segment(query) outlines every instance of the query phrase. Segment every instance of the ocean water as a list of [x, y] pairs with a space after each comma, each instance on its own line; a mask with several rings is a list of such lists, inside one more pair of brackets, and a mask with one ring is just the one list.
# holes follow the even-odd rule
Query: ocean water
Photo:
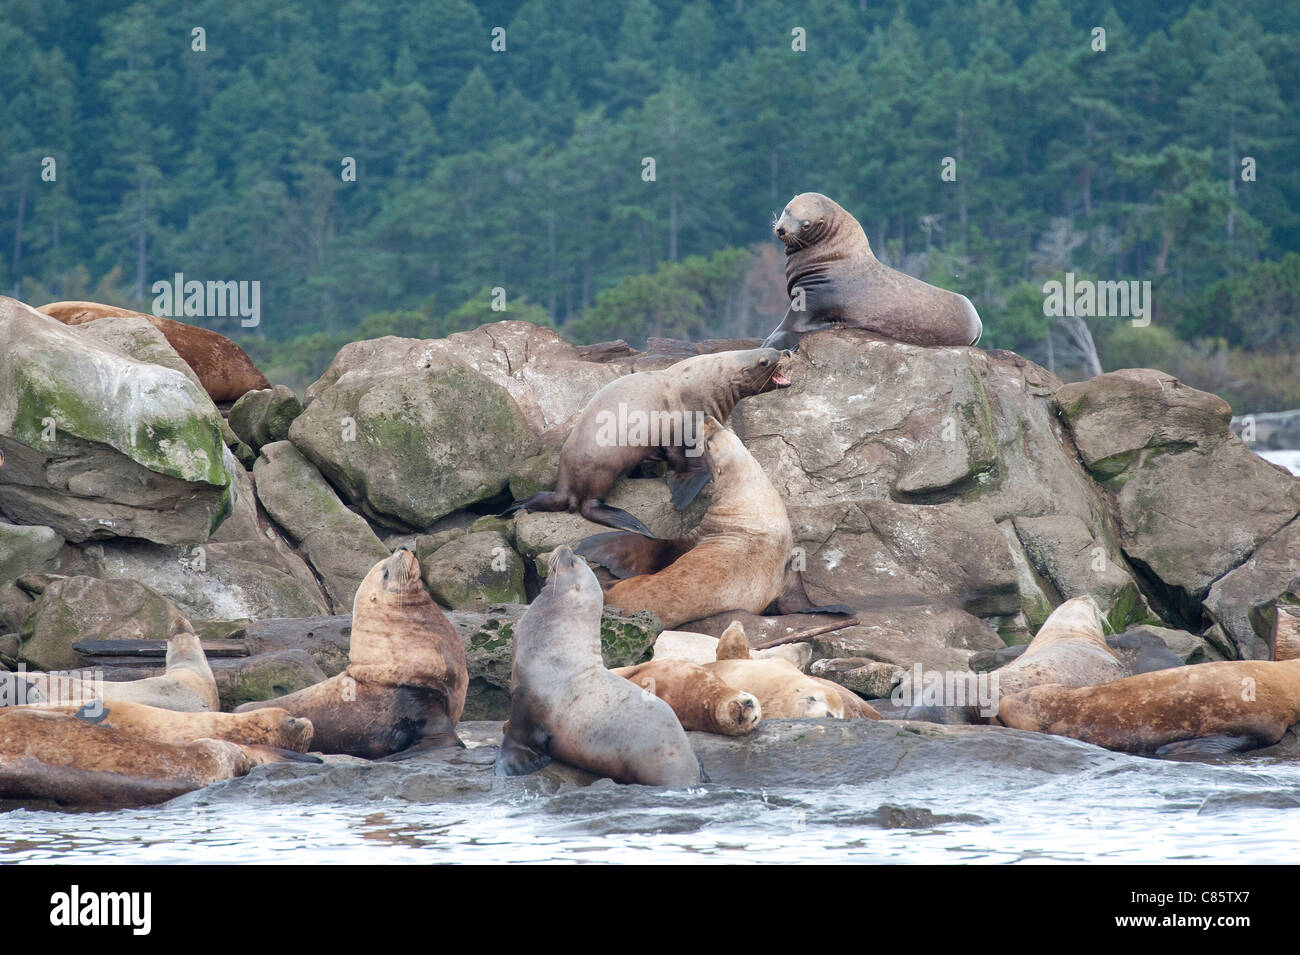
[[702, 785], [683, 792], [601, 782], [588, 786], [561, 784], [549, 791], [508, 786], [452, 797], [418, 794], [418, 771], [369, 788], [353, 785], [374, 769], [358, 765], [337, 779], [296, 766], [291, 789], [258, 789], [247, 780], [234, 780], [159, 807], [79, 814], [19, 809], [0, 814], [0, 863], [329, 863], [462, 862], [466, 863], [611, 862], [669, 863], [750, 862], [1019, 863], [1225, 863], [1292, 862], [1300, 857], [1300, 760], [1237, 759], [1227, 764], [1176, 763], [1103, 754], [1090, 765], [1058, 773], [1022, 772], [1011, 759], [984, 766], [926, 764], [861, 783], [771, 787]]
[[1260, 456], [1271, 462], [1287, 468], [1295, 475], [1300, 475], [1300, 450], [1265, 450], [1258, 452]]

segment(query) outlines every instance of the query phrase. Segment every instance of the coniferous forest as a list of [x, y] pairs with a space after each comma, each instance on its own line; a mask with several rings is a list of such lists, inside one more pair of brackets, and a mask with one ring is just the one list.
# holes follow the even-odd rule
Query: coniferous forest
[[[0, 289], [33, 304], [84, 298], [150, 311], [152, 283], [173, 278], [261, 282], [261, 324], [202, 319], [245, 346], [272, 379], [302, 386], [319, 374], [344, 341], [389, 334], [431, 338], [507, 317], [554, 324], [571, 341], [764, 336], [785, 310], [783, 259], [771, 219], [796, 192], [823, 191], [857, 216], [882, 261], [972, 298], [985, 324], [984, 347], [1016, 348], [1066, 376], [1094, 367], [1157, 366], [1229, 399], [1238, 413], [1300, 406], [1300, 6], [1205, 0], [1102, 5], [1074, 0], [945, 0], [938, 2], [670, 0], [601, 4], [568, 0], [342, 0], [333, 3], [260, 0], [5, 0], [0, 5]], [[1152, 322], [1044, 316], [1044, 283], [1065, 278], [1151, 282]]]

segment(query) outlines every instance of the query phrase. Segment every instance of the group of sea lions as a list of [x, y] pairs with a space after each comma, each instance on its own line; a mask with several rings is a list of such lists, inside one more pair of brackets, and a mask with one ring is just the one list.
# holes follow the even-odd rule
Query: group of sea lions
[[[790, 386], [788, 351], [803, 333], [841, 324], [912, 344], [966, 346], [979, 341], [981, 323], [969, 299], [910, 278], [877, 262], [858, 221], [826, 196], [807, 192], [791, 200], [773, 227], [786, 248], [790, 309], [762, 348], [694, 356], [662, 370], [627, 375], [602, 388], [576, 418], [560, 453], [556, 487], [512, 504], [511, 510], [569, 511], [614, 529], [551, 551], [544, 585], [519, 622], [514, 638], [509, 713], [495, 765], [498, 775], [530, 774], [555, 759], [625, 783], [689, 787], [703, 778], [686, 730], [742, 735], [771, 718], [881, 719], [872, 704], [836, 683], [812, 677], [782, 655], [753, 653], [741, 623], [729, 625], [708, 660], [665, 657], [611, 671], [603, 665], [600, 634], [602, 606], [651, 611], [668, 629], [730, 611], [847, 610], [809, 607], [788, 566], [794, 537], [782, 497], [726, 421], [739, 401]], [[222, 713], [201, 643], [186, 625], [171, 634], [164, 675], [130, 683], [54, 682], [48, 674], [4, 674], [6, 707], [0, 708], [0, 797], [98, 806], [156, 802], [279, 759], [310, 759], [306, 751], [381, 759], [404, 758], [430, 749], [463, 745], [456, 733], [469, 680], [462, 640], [425, 588], [415, 554], [401, 548], [371, 568], [355, 595], [349, 665], [342, 673], [303, 690]], [[1020, 657], [999, 670], [991, 712], [919, 705], [890, 716], [984, 722], [1068, 736], [1135, 753], [1220, 753], [1270, 745], [1300, 719], [1300, 653], [1282, 652], [1300, 642], [1278, 640], [1278, 661], [1198, 664], [1142, 673], [1125, 664], [1106, 643], [1097, 604], [1080, 597], [1058, 606]], [[710, 503], [699, 525], [678, 539], [656, 539], [637, 516], [603, 502], [618, 478], [653, 460], [667, 462], [673, 504], [681, 510], [712, 480]], [[672, 424], [631, 441], [610, 439], [609, 423], [647, 415]], [[71, 323], [121, 312], [87, 303], [60, 303], [43, 311]], [[178, 349], [203, 338], [165, 325], [162, 330]], [[611, 577], [605, 587], [585, 560], [603, 566]]]

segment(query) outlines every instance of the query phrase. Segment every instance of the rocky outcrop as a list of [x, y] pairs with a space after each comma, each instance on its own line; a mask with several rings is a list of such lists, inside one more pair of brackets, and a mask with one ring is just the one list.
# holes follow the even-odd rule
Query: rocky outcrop
[[292, 390], [282, 385], [277, 385], [272, 388], [247, 392], [235, 402], [229, 413], [228, 419], [231, 430], [254, 452], [260, 451], [264, 445], [286, 440], [292, 423], [302, 411], [302, 403]]
[[525, 570], [523, 562], [504, 535], [497, 531], [483, 531], [458, 536], [437, 549], [421, 562], [423, 577], [432, 596], [441, 604], [454, 610], [484, 610], [495, 604], [510, 603], [522, 604], [527, 601], [524, 585]]
[[187, 376], [172, 368], [136, 359], [114, 344], [68, 327], [12, 299], [0, 298], [0, 410], [0, 448], [5, 460], [0, 472], [0, 510], [14, 523], [48, 526], [72, 542], [127, 536], [169, 544], [204, 541], [230, 512], [236, 463], [224, 443], [220, 417], [206, 394]]
[[314, 466], [287, 440], [264, 445], [253, 471], [258, 497], [270, 516], [293, 538], [321, 581], [335, 612], [350, 612], [357, 588], [375, 563], [388, 557], [390, 552], [363, 518], [346, 508]]

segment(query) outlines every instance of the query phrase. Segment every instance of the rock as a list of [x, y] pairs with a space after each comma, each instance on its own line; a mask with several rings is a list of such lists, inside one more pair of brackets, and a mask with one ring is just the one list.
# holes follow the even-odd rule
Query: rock
[[259, 499], [270, 515], [296, 541], [318, 576], [336, 612], [350, 611], [357, 588], [375, 563], [389, 557], [389, 551], [363, 518], [346, 508], [313, 465], [288, 441], [278, 441], [263, 446], [253, 472]]
[[223, 711], [229, 712], [245, 702], [262, 701], [289, 694], [327, 679], [327, 675], [308, 653], [301, 649], [284, 649], [238, 658], [219, 658], [210, 660]]
[[881, 501], [863, 501], [856, 503], [789, 509], [795, 538], [795, 561], [804, 561], [803, 580], [808, 596], [816, 606], [844, 603], [861, 610], [907, 603], [918, 605], [948, 603], [980, 616], [1019, 612], [1021, 604], [1015, 569], [1004, 537], [989, 514], [980, 506], [948, 504], [918, 505]]
[[1107, 644], [1124, 665], [1130, 676], [1184, 665], [1183, 659], [1166, 645], [1163, 639], [1154, 631], [1162, 628], [1140, 628], [1106, 637]]
[[503, 536], [513, 547], [515, 530], [513, 517], [504, 518], [496, 515], [484, 515], [473, 522], [468, 529], [467, 533], [496, 532]]
[[187, 375], [162, 365], [139, 361], [117, 347], [39, 313], [12, 299], [0, 298], [0, 350], [7, 358], [0, 375], [0, 450], [6, 462], [0, 470], [0, 510], [15, 523], [48, 526], [72, 542], [125, 536], [168, 544], [204, 542], [231, 510], [236, 463], [223, 441], [221, 419], [207, 395]]
[[[719, 638], [700, 633], [665, 630], [656, 638], [653, 649], [652, 659], [678, 659], [701, 665], [716, 661]], [[812, 647], [807, 643], [793, 643], [770, 648], [752, 651], [752, 656], [757, 659], [772, 658], [786, 660], [806, 672], [812, 660]]]
[[[682, 512], [673, 507], [667, 483], [663, 479], [625, 478], [618, 482], [607, 497], [606, 502], [629, 512], [641, 519], [657, 537], [668, 539], [682, 536], [699, 523], [707, 509], [711, 494], [708, 487]], [[517, 512], [514, 519], [516, 545], [522, 555], [531, 556], [548, 552], [563, 544], [572, 544], [592, 535], [611, 532], [611, 528], [590, 522], [576, 513]]]
[[1155, 619], [1142, 595], [1137, 583], [1127, 570], [1122, 555], [1107, 552], [1107, 548], [1093, 537], [1082, 520], [1072, 515], [1052, 515], [1035, 518], [1019, 517], [1013, 520], [1013, 526], [1024, 548], [1025, 554], [1037, 573], [1050, 582], [1061, 601], [1080, 596], [1093, 596], [1112, 630], [1120, 633], [1131, 624]]
[[559, 458], [562, 442], [557, 442], [552, 446], [513, 465], [508, 474], [508, 485], [511, 496], [516, 500], [523, 500], [541, 491], [554, 488], [558, 473]]
[[108, 541], [88, 546], [68, 572], [110, 579], [144, 580], [194, 618], [226, 618], [310, 617], [327, 613], [330, 606], [311, 569], [259, 513], [251, 475], [237, 468], [234, 512], [208, 541], [184, 547], [172, 547], [135, 541]]
[[835, 682], [868, 699], [888, 697], [906, 669], [896, 665], [860, 658], [832, 658], [816, 660], [809, 671], [812, 675]]
[[33, 601], [33, 597], [27, 593], [14, 582], [0, 584], [0, 632], [17, 632]]
[[1250, 613], [1257, 604], [1270, 602], [1287, 591], [1290, 581], [1300, 574], [1300, 520], [1294, 520], [1268, 538], [1241, 564], [1214, 582], [1204, 603], [1205, 611], [1235, 643], [1243, 658], [1268, 660], [1273, 658], [1271, 628], [1256, 630]]
[[[497, 496], [507, 486], [506, 471], [513, 461], [536, 453], [537, 442], [525, 415], [507, 390], [475, 370], [461, 355], [409, 341], [414, 353], [391, 354], [375, 366], [356, 366], [323, 388], [316, 382], [314, 398], [290, 428], [291, 440], [345, 498], [374, 520], [391, 527], [425, 528], [441, 517], [470, 504]], [[350, 345], [335, 359], [334, 370], [349, 349]], [[406, 340], [388, 338], [379, 343], [398, 343]]]
[[523, 604], [527, 599], [524, 588], [524, 564], [503, 535], [497, 531], [472, 532], [455, 538], [442, 546], [421, 563], [424, 580], [432, 596], [441, 604], [455, 610], [484, 610], [495, 604], [510, 603]]
[[23, 573], [51, 569], [64, 543], [63, 538], [50, 527], [17, 525], [0, 522], [0, 584], [12, 582]]
[[1008, 646], [994, 650], [981, 651], [971, 655], [969, 662], [970, 669], [975, 672], [989, 672], [1011, 663], [1024, 653], [1027, 648], [1027, 644]]
[[287, 440], [291, 423], [302, 413], [302, 404], [295, 393], [285, 385], [276, 385], [269, 389], [249, 391], [237, 400], [230, 410], [228, 420], [232, 431], [255, 453], [261, 450], [266, 444]]
[[[1208, 640], [1186, 631], [1148, 625], [1143, 625], [1132, 628], [1119, 636], [1127, 636], [1131, 634], [1148, 634], [1157, 638], [1185, 664], [1193, 664], [1216, 661], [1225, 658]], [[1116, 637], [1109, 637], [1108, 641], [1114, 648]]]
[[328, 678], [345, 669], [349, 661], [351, 618], [349, 614], [300, 618], [277, 618], [252, 621], [246, 626], [244, 639], [250, 655], [267, 654], [283, 650], [301, 650], [306, 651]]
[[[526, 607], [516, 604], [505, 604], [482, 611], [453, 611], [446, 614], [465, 644], [470, 683], [467, 694], [466, 713], [472, 713], [474, 719], [503, 719], [508, 714], [510, 677], [515, 629]], [[643, 612], [627, 616], [605, 609], [601, 623], [602, 656], [607, 667], [628, 666], [649, 658], [651, 649], [662, 628], [653, 615]]]
[[82, 665], [82, 657], [71, 647], [74, 642], [85, 639], [167, 639], [174, 622], [185, 619], [177, 605], [143, 584], [128, 580], [103, 580], [82, 576], [54, 579], [30, 608], [21, 626], [22, 658], [31, 668], [45, 671], [72, 669]]
[[1244, 561], [1259, 546], [1300, 513], [1300, 481], [1254, 454], [1229, 429], [1230, 408], [1221, 398], [1185, 386], [1169, 375], [1146, 369], [1128, 369], [1062, 387], [1055, 398], [1085, 464], [1109, 495], [1125, 554], [1161, 581], [1181, 616], [1193, 623], [1200, 618], [1199, 604], [1214, 581]]
[[10, 668], [19, 662], [21, 643], [20, 635], [16, 632], [0, 634], [0, 664]]
[[[1043, 624], [1057, 604], [1052, 593], [1055, 589], [1051, 582], [1041, 577], [1030, 561], [1016, 531], [1013, 519], [997, 523], [1007, 543], [1008, 551], [1011, 556], [1021, 600], [1021, 616], [1024, 620], [1027, 635], [1030, 628], [1035, 630]], [[1008, 641], [1028, 643], [1028, 639]]]

